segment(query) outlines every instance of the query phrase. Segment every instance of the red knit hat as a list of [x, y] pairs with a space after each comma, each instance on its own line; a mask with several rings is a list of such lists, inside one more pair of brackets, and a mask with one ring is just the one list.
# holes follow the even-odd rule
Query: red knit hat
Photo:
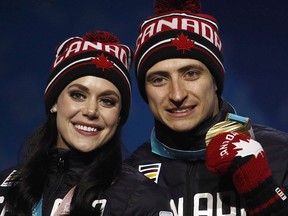
[[55, 103], [59, 95], [66, 86], [72, 81], [81, 77], [90, 75], [100, 77], [108, 80], [114, 84], [118, 89], [121, 95], [122, 104], [121, 117], [121, 123], [123, 123], [127, 120], [131, 101], [131, 88], [129, 71], [133, 58], [133, 51], [128, 46], [121, 44], [116, 36], [110, 33], [102, 31], [92, 32], [87, 33], [82, 37], [71, 37], [63, 42], [57, 47], [56, 54], [56, 58], [52, 66], [51, 72], [47, 82], [47, 86], [45, 90], [45, 104], [46, 112], [47, 114]]
[[200, 14], [200, 0], [155, 0], [155, 15], [145, 20], [139, 28], [139, 34], [136, 43], [135, 61], [136, 71], [135, 69], [139, 90], [143, 98], [147, 101], [145, 90], [145, 78], [147, 71], [155, 64], [160, 61], [171, 58], [189, 58], [198, 60], [205, 64], [212, 74], [215, 79], [218, 88], [217, 92], [220, 96], [223, 90], [224, 78], [224, 71], [222, 52], [222, 44], [219, 36], [217, 22], [215, 18], [206, 14]]

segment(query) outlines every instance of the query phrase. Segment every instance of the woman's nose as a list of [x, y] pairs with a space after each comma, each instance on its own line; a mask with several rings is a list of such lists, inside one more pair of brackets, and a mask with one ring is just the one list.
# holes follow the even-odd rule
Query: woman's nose
[[93, 99], [89, 100], [88, 100], [84, 109], [83, 114], [91, 119], [93, 119], [98, 118], [99, 114], [98, 113], [98, 108], [97, 101]]

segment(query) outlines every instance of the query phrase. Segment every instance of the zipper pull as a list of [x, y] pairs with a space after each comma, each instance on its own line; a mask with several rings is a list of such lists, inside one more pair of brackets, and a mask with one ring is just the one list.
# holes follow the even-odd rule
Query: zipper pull
[[58, 169], [63, 170], [64, 170], [64, 160], [61, 156], [58, 161], [58, 165], [57, 163]]

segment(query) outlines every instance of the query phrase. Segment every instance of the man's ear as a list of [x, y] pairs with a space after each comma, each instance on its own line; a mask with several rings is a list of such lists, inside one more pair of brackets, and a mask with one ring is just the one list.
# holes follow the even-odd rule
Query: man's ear
[[214, 77], [213, 78], [214, 89], [216, 93], [218, 89], [218, 88]]

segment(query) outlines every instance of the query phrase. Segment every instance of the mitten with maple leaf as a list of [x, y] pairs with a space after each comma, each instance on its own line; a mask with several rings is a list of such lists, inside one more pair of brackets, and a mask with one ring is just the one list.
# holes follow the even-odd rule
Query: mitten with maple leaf
[[234, 185], [238, 193], [245, 198], [249, 215], [266, 215], [270, 212], [274, 212], [281, 206], [287, 205], [288, 200], [282, 188], [281, 188], [274, 182], [266, 156], [266, 154], [260, 143], [246, 135], [234, 132], [224, 132], [226, 133], [221, 133], [213, 137], [207, 147], [206, 154], [206, 167], [212, 172], [218, 175], [232, 175]]

